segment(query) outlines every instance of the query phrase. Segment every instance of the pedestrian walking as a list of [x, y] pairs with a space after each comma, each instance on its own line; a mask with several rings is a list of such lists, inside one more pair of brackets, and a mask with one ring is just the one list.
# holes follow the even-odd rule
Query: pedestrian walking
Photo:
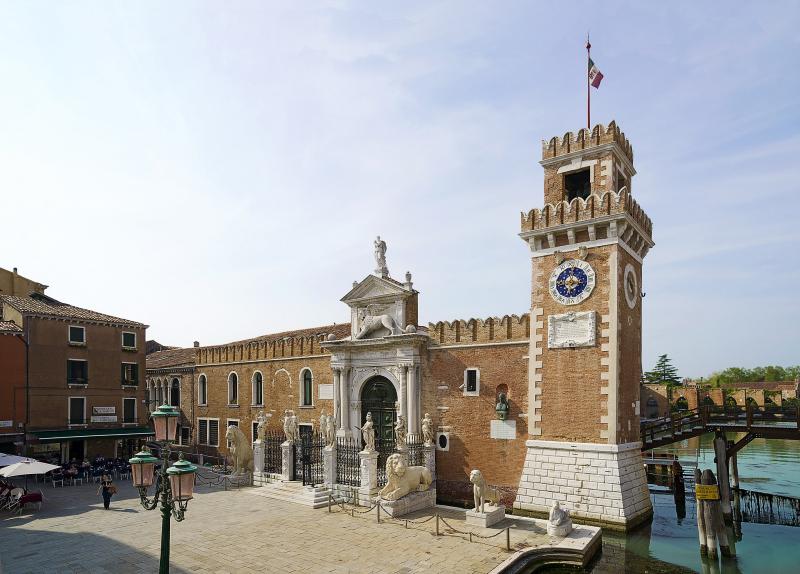
[[116, 493], [117, 490], [115, 485], [114, 485], [111, 477], [107, 474], [103, 474], [101, 478], [100, 486], [98, 489], [98, 494], [102, 494], [104, 509], [108, 510], [109, 508], [112, 495]]

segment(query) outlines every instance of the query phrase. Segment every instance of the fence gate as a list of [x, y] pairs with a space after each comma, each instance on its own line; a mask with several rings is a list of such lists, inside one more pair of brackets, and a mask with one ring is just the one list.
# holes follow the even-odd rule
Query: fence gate
[[282, 473], [282, 444], [285, 439], [285, 435], [281, 432], [266, 432], [264, 439], [264, 467], [263, 471], [267, 473], [278, 474]]
[[324, 437], [318, 433], [301, 434], [301, 440], [294, 445], [294, 480], [302, 480], [303, 485], [309, 485], [313, 486], [323, 483], [324, 479], [324, 466], [322, 451], [325, 446]]

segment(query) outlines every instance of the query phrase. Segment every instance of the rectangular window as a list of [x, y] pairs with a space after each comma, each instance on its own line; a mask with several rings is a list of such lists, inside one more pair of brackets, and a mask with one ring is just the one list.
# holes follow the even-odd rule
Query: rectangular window
[[129, 398], [125, 397], [127, 398], [123, 398], [123, 423], [136, 423], [136, 398]]
[[198, 419], [198, 443], [204, 445], [208, 445], [208, 419]]
[[86, 341], [85, 334], [85, 328], [80, 326], [69, 326], [68, 331], [68, 340], [70, 344], [75, 345], [85, 345]]
[[478, 369], [474, 368], [470, 368], [465, 370], [464, 374], [463, 393], [466, 396], [478, 396], [480, 387], [480, 374]]
[[212, 446], [219, 446], [219, 419], [209, 419], [209, 437], [208, 444]]
[[122, 332], [122, 347], [126, 349], [136, 349], [136, 333], [132, 332]]
[[138, 363], [121, 363], [121, 385], [138, 385]]
[[190, 434], [191, 428], [186, 426], [180, 428], [180, 445], [190, 445]]
[[84, 385], [88, 384], [88, 362], [84, 360], [67, 359], [67, 383], [71, 385]]
[[564, 174], [564, 186], [565, 198], [568, 202], [579, 197], [585, 200], [591, 194], [590, 170], [587, 168], [581, 170]]
[[85, 411], [85, 397], [69, 397], [69, 424], [86, 424]]

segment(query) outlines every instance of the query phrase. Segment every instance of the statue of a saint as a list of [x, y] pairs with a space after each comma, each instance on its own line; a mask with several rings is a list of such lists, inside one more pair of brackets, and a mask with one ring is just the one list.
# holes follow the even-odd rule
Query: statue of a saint
[[382, 240], [378, 235], [374, 243], [374, 252], [376, 263], [375, 273], [383, 277], [388, 277], [389, 273], [385, 255], [387, 248], [386, 242]]
[[292, 440], [289, 442], [295, 443], [300, 442], [300, 438], [299, 429], [297, 417], [292, 409], [291, 414], [290, 424], [290, 428], [292, 436]]
[[293, 443], [293, 434], [291, 428], [291, 417], [289, 409], [285, 409], [283, 419], [283, 429], [285, 434], [286, 442]]
[[399, 415], [396, 422], [395, 427], [395, 445], [397, 450], [405, 449], [406, 445], [407, 429], [404, 417], [403, 415]]
[[425, 413], [424, 417], [421, 422], [421, 428], [424, 442], [424, 446], [429, 447], [433, 445], [434, 439], [432, 420], [429, 413]]
[[328, 447], [334, 447], [336, 442], [336, 425], [334, 417], [329, 415], [326, 422], [326, 430], [325, 434], [326, 438], [326, 443]]
[[262, 410], [257, 417], [258, 424], [257, 425], [257, 440], [262, 443], [263, 443], [265, 439], [266, 425], [266, 418]]
[[375, 452], [375, 434], [373, 421], [371, 412], [368, 412], [366, 416], [366, 421], [362, 427], [362, 436], [365, 443], [364, 452]]
[[327, 417], [323, 408], [320, 415], [319, 424], [319, 429], [318, 431], [321, 436], [324, 437], [326, 436], [327, 428]]
[[496, 406], [496, 410], [497, 416], [499, 420], [506, 420], [509, 410], [509, 406], [506, 394], [502, 392], [498, 394], [498, 401]]

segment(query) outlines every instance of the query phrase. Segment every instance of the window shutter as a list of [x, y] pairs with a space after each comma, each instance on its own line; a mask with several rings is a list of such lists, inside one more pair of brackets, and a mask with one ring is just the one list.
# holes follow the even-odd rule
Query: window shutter
[[219, 420], [209, 420], [209, 445], [215, 446], [219, 445]]
[[198, 419], [198, 442], [201, 444], [208, 444], [208, 421], [205, 419]]

